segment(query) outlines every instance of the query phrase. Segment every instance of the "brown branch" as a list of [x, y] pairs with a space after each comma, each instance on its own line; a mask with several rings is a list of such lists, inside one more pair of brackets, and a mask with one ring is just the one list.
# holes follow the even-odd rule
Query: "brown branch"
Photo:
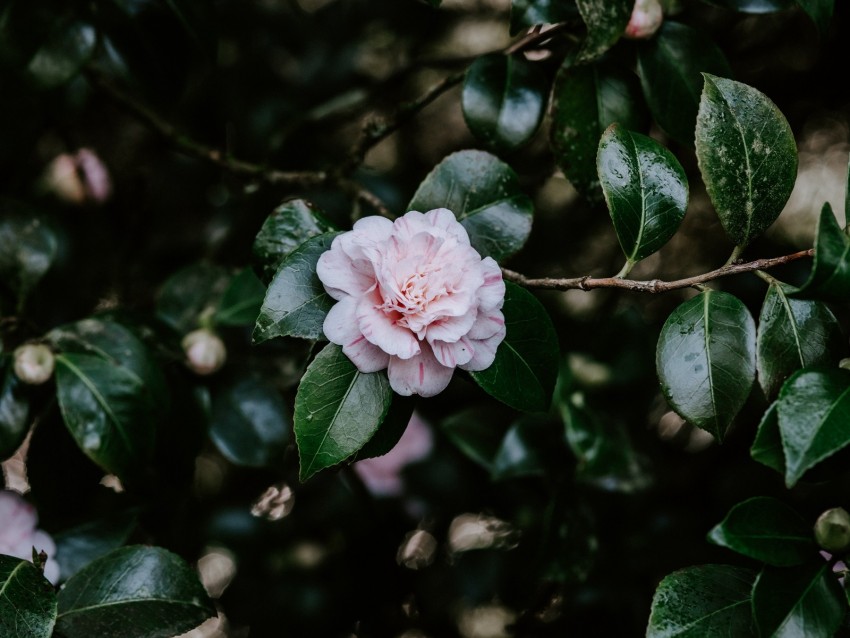
[[527, 288], [555, 290], [563, 291], [577, 289], [585, 291], [602, 288], [611, 288], [650, 293], [657, 293], [697, 286], [704, 283], [735, 274], [769, 269], [804, 258], [813, 256], [815, 250], [809, 249], [783, 256], [757, 260], [750, 262], [727, 265], [712, 271], [692, 277], [670, 281], [656, 279], [644, 281], [629, 280], [617, 277], [596, 278], [589, 276], [574, 278], [529, 278], [519, 273], [502, 268], [504, 278]]

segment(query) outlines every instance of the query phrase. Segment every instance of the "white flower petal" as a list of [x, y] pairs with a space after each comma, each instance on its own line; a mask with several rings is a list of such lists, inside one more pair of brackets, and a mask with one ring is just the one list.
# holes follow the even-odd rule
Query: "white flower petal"
[[357, 301], [350, 297], [339, 302], [333, 306], [324, 321], [323, 328], [325, 335], [331, 342], [342, 346], [343, 351], [362, 373], [375, 372], [387, 368], [389, 361], [389, 355], [378, 347], [368, 342], [359, 330], [356, 323], [353, 319], [356, 309]]
[[330, 296], [339, 301], [347, 296], [358, 296], [363, 294], [375, 284], [374, 270], [369, 262], [362, 260], [352, 260], [337, 244], [339, 237], [334, 240], [331, 249], [320, 255], [316, 268], [317, 275]]
[[430, 348], [426, 345], [422, 349], [421, 353], [406, 360], [393, 357], [389, 361], [388, 373], [390, 384], [393, 390], [399, 394], [405, 396], [416, 394], [426, 398], [436, 395], [447, 387], [453, 374], [454, 369], [443, 366], [435, 358]]

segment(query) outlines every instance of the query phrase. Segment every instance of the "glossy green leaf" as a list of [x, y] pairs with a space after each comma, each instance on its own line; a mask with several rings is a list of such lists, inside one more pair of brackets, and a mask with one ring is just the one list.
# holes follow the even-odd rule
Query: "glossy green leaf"
[[406, 397], [393, 393], [390, 407], [378, 430], [360, 450], [355, 455], [356, 460], [362, 460], [382, 456], [390, 452], [400, 440], [407, 428], [412, 416], [417, 397], [413, 396]]
[[823, 207], [819, 218], [815, 242], [815, 253], [813, 266], [809, 278], [800, 289], [791, 295], [795, 297], [821, 299], [827, 301], [846, 302], [850, 297], [850, 235], [841, 229], [830, 206], [827, 202]]
[[707, 0], [710, 4], [721, 7], [744, 13], [757, 14], [771, 13], [791, 8], [795, 5], [795, 0]]
[[392, 391], [385, 371], [370, 373], [361, 373], [336, 344], [328, 344], [308, 367], [300, 383], [295, 401], [294, 428], [300, 459], [300, 479], [304, 481], [317, 472], [342, 462], [357, 452], [371, 439], [387, 415], [392, 399]]
[[23, 442], [29, 430], [30, 422], [30, 404], [24, 384], [20, 382], [10, 366], [6, 369], [0, 368], [0, 421], [0, 461], [4, 461], [13, 455]]
[[334, 230], [333, 226], [314, 205], [304, 199], [296, 199], [281, 203], [264, 222], [253, 243], [253, 253], [261, 269], [264, 283], [270, 282], [283, 259], [308, 239]]
[[470, 373], [474, 380], [490, 395], [517, 410], [542, 412], [549, 409], [558, 372], [559, 350], [557, 335], [548, 313], [539, 301], [528, 291], [510, 282], [506, 282], [506, 292], [503, 310], [507, 332], [504, 341], [499, 345], [494, 363], [486, 370]]
[[757, 334], [757, 366], [759, 383], [769, 399], [777, 394], [783, 383], [793, 372], [800, 368], [837, 363], [846, 351], [845, 344], [839, 323], [827, 306], [819, 302], [788, 298], [788, 288], [781, 284], [772, 284], [769, 288], [762, 307]]
[[56, 595], [53, 587], [36, 567], [29, 561], [0, 554], [0, 636], [12, 638], [50, 638], [56, 621], [57, 609]]
[[59, 609], [57, 631], [66, 638], [168, 638], [189, 631], [217, 612], [193, 569], [178, 556], [161, 548], [146, 546], [132, 546], [118, 549], [94, 561], [68, 581], [58, 595]]
[[199, 322], [202, 318], [211, 317], [219, 306], [222, 298], [230, 283], [230, 277], [224, 268], [204, 263], [189, 266], [178, 271], [165, 282], [160, 290], [157, 298], [156, 313], [159, 318], [168, 324], [180, 334], [185, 334], [199, 327]]
[[465, 120], [472, 133], [492, 149], [504, 152], [514, 150], [529, 141], [540, 126], [548, 97], [549, 86], [546, 77], [536, 64], [530, 62], [520, 55], [507, 55], [496, 53], [479, 57], [471, 64], [466, 73], [463, 86], [461, 103]]
[[746, 401], [755, 380], [756, 364], [756, 333], [754, 321], [745, 306], [733, 295], [713, 290], [707, 290], [678, 307], [665, 322], [658, 341], [656, 361], [658, 374], [665, 397], [672, 408], [688, 422], [709, 432], [721, 442], [738, 412]]
[[709, 532], [708, 539], [716, 544], [770, 565], [780, 567], [799, 565], [816, 556], [818, 550], [813, 538], [811, 524], [806, 522], [798, 513], [777, 499], [768, 497], [755, 497], [735, 505], [723, 520]]
[[320, 256], [330, 248], [333, 240], [339, 233], [328, 233], [310, 238], [283, 260], [269, 286], [253, 332], [253, 343], [260, 343], [277, 336], [291, 336], [312, 339], [323, 338], [322, 326], [326, 315], [335, 302], [327, 293], [316, 273], [316, 265]]
[[823, 40], [828, 33], [830, 24], [834, 10], [834, 0], [796, 0], [796, 4], [800, 6], [809, 16], [817, 27]]
[[654, 118], [664, 131], [681, 143], [692, 146], [703, 83], [702, 72], [728, 77], [733, 74], [723, 53], [703, 31], [671, 21], [666, 21], [654, 38], [638, 43], [638, 71], [646, 100]]
[[751, 613], [751, 590], [756, 574], [751, 570], [723, 565], [701, 565], [683, 569], [666, 576], [659, 585], [654, 595], [646, 636], [652, 638], [744, 638], [756, 635]]
[[26, 296], [48, 271], [57, 257], [58, 245], [57, 237], [50, 226], [36, 217], [31, 217], [26, 210], [21, 210], [21, 204], [8, 200], [0, 200], [0, 278], [4, 287], [8, 287], [20, 296]]
[[555, 24], [576, 17], [578, 13], [577, 7], [572, 3], [561, 0], [511, 0], [511, 35], [515, 35], [522, 29], [542, 24]]
[[623, 34], [628, 24], [634, 4], [628, 0], [575, 0], [580, 14], [587, 28], [587, 33], [577, 56], [577, 62], [582, 63], [597, 59], [617, 42]]
[[797, 567], [783, 568], [765, 567], [759, 575], [754, 585], [752, 595], [754, 619], [761, 635], [773, 638], [795, 638], [802, 636], [809, 638], [831, 638], [839, 628], [846, 611], [846, 603], [840, 586], [828, 563], [819, 561]]
[[509, 427], [509, 416], [503, 408], [492, 405], [482, 405], [462, 410], [444, 419], [440, 424], [441, 429], [455, 446], [467, 457], [487, 470], [492, 471], [493, 461], [504, 437]]
[[56, 559], [59, 565], [60, 576], [63, 581], [69, 579], [93, 561], [124, 545], [137, 525], [138, 513], [134, 510], [116, 512], [104, 518], [82, 524], [54, 535], [56, 546]]
[[684, 218], [688, 202], [688, 187], [687, 178], [680, 164], [673, 154], [651, 138], [614, 124], [605, 131], [600, 139], [597, 157], [597, 169], [604, 196], [621, 245], [628, 261], [634, 263], [656, 252], [673, 236]]
[[751, 457], [756, 461], [784, 475], [786, 471], [784, 453], [778, 419], [778, 403], [774, 402], [764, 414], [758, 428], [756, 437], [750, 451]]
[[218, 308], [213, 318], [215, 324], [231, 326], [250, 325], [255, 323], [260, 311], [266, 291], [265, 287], [250, 268], [245, 268], [231, 279], [221, 298]]
[[450, 155], [437, 165], [421, 184], [408, 205], [407, 209], [425, 212], [438, 208], [447, 208], [453, 212], [469, 234], [471, 244], [483, 257], [490, 256], [500, 262], [521, 249], [530, 234], [534, 209], [532, 201], [520, 188], [518, 177], [511, 167], [494, 156], [483, 151], [467, 150]]
[[727, 233], [738, 246], [744, 246], [763, 233], [779, 216], [792, 191], [796, 179], [798, 162], [795, 140], [787, 120], [770, 99], [749, 85], [706, 74], [696, 127], [696, 151], [700, 170], [710, 198]]
[[850, 430], [846, 427], [850, 419], [850, 371], [839, 369], [803, 370], [795, 374], [783, 385], [778, 402], [778, 418], [786, 464], [785, 480], [788, 487], [793, 486], [808, 469], [850, 444]]
[[289, 411], [280, 394], [275, 388], [253, 377], [246, 377], [220, 389], [213, 397], [210, 418], [209, 433], [212, 440], [223, 455], [236, 465], [254, 467], [272, 466], [281, 461], [291, 427]]
[[525, 416], [517, 421], [505, 434], [493, 459], [491, 473], [493, 480], [503, 480], [521, 477], [550, 475], [566, 465], [566, 451], [558, 425], [549, 418], [534, 416]]
[[599, 184], [595, 161], [597, 154], [599, 137], [607, 127], [616, 122], [628, 130], [644, 130], [647, 118], [637, 79], [631, 71], [605, 62], [592, 65], [575, 67], [565, 66], [558, 71], [552, 93], [552, 121], [550, 131], [550, 144], [557, 163], [567, 178], [579, 192], [594, 200], [600, 198]]

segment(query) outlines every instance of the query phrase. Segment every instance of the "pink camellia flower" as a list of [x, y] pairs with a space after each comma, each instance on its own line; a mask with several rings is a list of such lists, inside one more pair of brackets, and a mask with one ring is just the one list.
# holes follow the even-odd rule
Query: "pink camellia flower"
[[356, 221], [352, 230], [335, 238], [330, 249], [318, 259], [317, 273], [329, 295], [337, 300], [324, 321], [324, 334], [332, 342], [340, 346], [361, 373], [374, 372], [387, 368], [391, 389], [402, 395], [417, 394], [427, 398], [440, 392], [449, 384], [455, 367], [471, 371], [484, 370], [493, 363], [497, 347], [505, 337], [506, 329], [501, 308], [504, 302], [505, 286], [499, 266], [490, 256], [483, 259], [470, 245], [468, 233], [448, 209], [437, 209], [424, 213], [411, 211], [393, 222], [375, 215]]
[[624, 33], [625, 37], [632, 39], [646, 39], [652, 37], [660, 27], [663, 21], [663, 9], [659, 0], [636, 0], [629, 22]]
[[35, 509], [14, 491], [6, 490], [0, 490], [0, 554], [28, 560], [32, 559], [32, 550], [43, 551], [49, 556], [44, 571], [44, 575], [51, 583], [56, 584], [59, 578], [59, 566], [55, 559], [56, 547], [54, 542], [49, 535], [40, 529], [36, 529], [37, 521], [37, 515]]

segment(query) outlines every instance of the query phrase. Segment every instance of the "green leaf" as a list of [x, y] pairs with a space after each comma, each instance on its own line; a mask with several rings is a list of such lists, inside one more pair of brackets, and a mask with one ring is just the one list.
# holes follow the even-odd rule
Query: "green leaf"
[[738, 412], [746, 401], [755, 380], [756, 362], [756, 334], [754, 321], [745, 306], [733, 295], [713, 290], [707, 290], [678, 307], [665, 322], [658, 341], [656, 362], [658, 374], [664, 394], [672, 408], [688, 422], [709, 432], [721, 442]]
[[771, 13], [791, 8], [795, 5], [795, 0], [706, 0], [710, 4], [744, 13], [757, 14]]
[[316, 267], [319, 257], [330, 248], [333, 240], [339, 233], [334, 232], [312, 237], [285, 258], [281, 263], [267, 290], [253, 333], [253, 343], [260, 343], [277, 336], [291, 336], [312, 339], [323, 338], [322, 328], [325, 317], [335, 302], [327, 293], [316, 273]]
[[506, 282], [506, 292], [503, 310], [507, 332], [505, 339], [498, 347], [494, 363], [486, 370], [470, 373], [476, 383], [492, 396], [516, 410], [541, 412], [549, 409], [558, 372], [559, 350], [557, 335], [551, 320], [544, 307], [531, 293], [511, 282]]
[[56, 621], [57, 609], [56, 595], [53, 587], [36, 567], [29, 561], [0, 554], [0, 635], [12, 638], [50, 638]]
[[684, 218], [688, 201], [688, 185], [685, 173], [675, 156], [651, 138], [614, 124], [605, 131], [600, 141], [597, 158], [597, 169], [604, 196], [621, 245], [628, 261], [634, 263], [656, 252], [673, 236]]
[[732, 508], [723, 521], [713, 528], [708, 535], [709, 541], [770, 565], [780, 567], [799, 565], [816, 556], [818, 549], [814, 542], [811, 524], [807, 523], [799, 514], [779, 500], [767, 497], [756, 497], [737, 504]]
[[377, 431], [369, 440], [356, 454], [355, 459], [361, 460], [383, 456], [391, 451], [399, 441], [406, 430], [411, 419], [416, 401], [416, 396], [405, 397], [393, 393], [391, 404], [386, 416]]
[[129, 538], [137, 524], [138, 514], [134, 509], [113, 514], [105, 518], [83, 524], [54, 535], [56, 546], [56, 559], [59, 565], [60, 576], [64, 580], [69, 579], [94, 560], [101, 557], [123, 545]]
[[751, 457], [756, 461], [784, 475], [786, 470], [781, 434], [778, 419], [778, 403], [774, 402], [764, 414], [758, 428], [756, 437], [750, 451]]
[[752, 570], [723, 565], [702, 565], [683, 569], [666, 576], [659, 585], [653, 598], [650, 618], [646, 634], [647, 638], [743, 638], [755, 635], [751, 612], [751, 588], [756, 575]]
[[200, 263], [183, 268], [170, 277], [163, 285], [157, 297], [156, 313], [159, 318], [171, 326], [181, 335], [185, 334], [199, 327], [199, 320], [203, 317], [212, 316], [218, 308], [222, 298], [230, 283], [230, 277], [225, 269], [211, 264]]
[[46, 223], [35, 217], [20, 204], [9, 200], [0, 200], [0, 279], [4, 287], [8, 287], [20, 297], [25, 297], [49, 270], [57, 257], [58, 241], [54, 231]]
[[542, 120], [549, 89], [547, 78], [538, 67], [521, 56], [496, 53], [478, 57], [466, 72], [462, 94], [462, 109], [467, 125], [474, 135], [494, 150], [505, 152], [514, 150], [529, 141], [538, 129]]
[[245, 377], [221, 389], [213, 397], [210, 419], [210, 437], [222, 454], [236, 465], [252, 467], [271, 467], [281, 461], [291, 427], [288, 409], [277, 389], [253, 377]]
[[831, 638], [839, 628], [846, 611], [846, 604], [840, 585], [827, 562], [814, 562], [803, 566], [781, 569], [766, 566], [759, 575], [754, 585], [752, 595], [754, 619], [761, 635], [773, 638], [795, 638], [802, 635], [808, 638]]
[[93, 55], [97, 41], [96, 31], [92, 25], [79, 21], [75, 21], [54, 32], [29, 61], [26, 71], [26, 75], [33, 85], [41, 89], [51, 89], [62, 86], [74, 78]]
[[322, 214], [320, 210], [308, 201], [299, 198], [281, 203], [264, 222], [253, 244], [253, 252], [258, 264], [261, 266], [263, 281], [269, 284], [283, 259], [308, 239], [334, 230], [333, 226]]
[[369, 441], [378, 429], [386, 416], [392, 399], [392, 391], [385, 371], [370, 373], [361, 373], [336, 344], [328, 344], [307, 368], [299, 386], [295, 402], [294, 429], [300, 457], [300, 480], [305, 481], [320, 470], [338, 464], [353, 455]]
[[628, 0], [576, 0], [576, 4], [587, 29], [587, 34], [577, 55], [577, 63], [592, 61], [599, 57], [615, 44], [623, 34], [628, 23], [633, 9], [633, 3]]
[[24, 384], [19, 381], [11, 366], [4, 371], [0, 366], [0, 373], [2, 380], [0, 387], [0, 461], [6, 460], [14, 454], [23, 442], [29, 430], [30, 422], [30, 404]]
[[759, 382], [768, 398], [775, 396], [786, 379], [797, 369], [823, 364], [837, 363], [846, 349], [839, 323], [827, 306], [819, 302], [790, 299], [786, 285], [775, 283], [770, 286], [762, 306], [757, 335], [757, 366]]
[[796, 179], [798, 162], [795, 140], [788, 122], [772, 101], [755, 89], [744, 84], [704, 73], [705, 81], [697, 119], [696, 138], [696, 151], [700, 170], [710, 198], [727, 233], [738, 246], [744, 247], [765, 231], [778, 217], [790, 195]]
[[510, 35], [515, 35], [523, 29], [541, 24], [553, 24], [568, 20], [578, 15], [577, 7], [573, 4], [559, 0], [512, 0], [511, 7]]
[[217, 612], [193, 569], [178, 556], [161, 548], [144, 546], [132, 546], [118, 549], [94, 561], [68, 581], [58, 595], [59, 611], [56, 630], [66, 638], [167, 638], [189, 631]]
[[576, 67], [564, 66], [557, 72], [552, 95], [552, 121], [550, 131], [550, 144], [556, 161], [566, 177], [580, 193], [593, 200], [600, 199], [599, 184], [595, 160], [597, 154], [599, 137], [607, 127], [616, 122], [625, 128], [631, 130], [643, 129], [646, 122], [645, 109], [636, 77], [631, 71], [605, 62], [592, 65]]
[[704, 32], [676, 22], [666, 21], [654, 38], [638, 43], [638, 71], [646, 100], [654, 118], [664, 131], [681, 143], [690, 146], [694, 145], [694, 132], [703, 84], [702, 71], [725, 77], [732, 75], [729, 65], [723, 53]]
[[809, 16], [818, 28], [822, 40], [825, 40], [828, 33], [830, 24], [834, 10], [834, 0], [796, 0], [796, 2]]
[[488, 404], [465, 409], [449, 416], [440, 423], [441, 429], [455, 446], [467, 457], [490, 472], [492, 468], [494, 459], [508, 428], [508, 422], [505, 421], [508, 416], [503, 408]]
[[826, 301], [845, 302], [850, 298], [850, 237], [840, 227], [830, 205], [826, 203], [823, 207], [819, 218], [816, 236], [814, 262], [809, 278], [800, 289], [791, 294], [795, 297], [821, 299]]
[[492, 479], [496, 481], [529, 476], [546, 476], [555, 473], [566, 465], [566, 451], [557, 426], [551, 419], [535, 416], [526, 416], [519, 419], [505, 434], [493, 459], [491, 471]]
[[522, 248], [530, 234], [534, 209], [531, 199], [521, 191], [517, 175], [510, 166], [489, 153], [467, 149], [450, 155], [437, 165], [421, 184], [407, 209], [425, 212], [438, 208], [446, 208], [452, 211], [469, 234], [471, 244], [482, 257], [491, 256], [497, 261], [502, 261]]
[[795, 374], [783, 385], [778, 402], [778, 419], [786, 462], [785, 483], [790, 489], [808, 469], [850, 444], [850, 430], [846, 427], [850, 419], [850, 371], [839, 369], [826, 370], [803, 370]]
[[260, 311], [266, 291], [265, 287], [251, 268], [245, 268], [231, 279], [227, 288], [223, 294], [217, 310], [213, 318], [215, 324], [220, 325], [233, 326], [250, 325], [255, 323]]

